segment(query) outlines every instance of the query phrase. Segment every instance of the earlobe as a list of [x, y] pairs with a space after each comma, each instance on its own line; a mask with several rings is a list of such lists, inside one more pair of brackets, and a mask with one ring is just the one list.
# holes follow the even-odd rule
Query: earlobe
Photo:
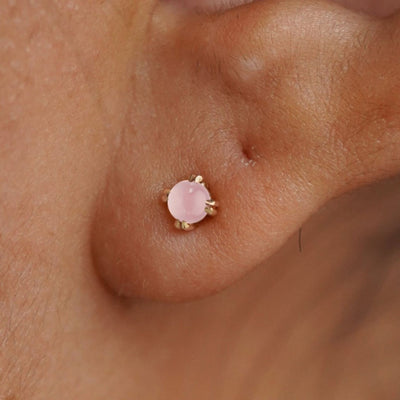
[[[127, 124], [121, 130], [124, 134], [109, 173], [108, 183], [99, 199], [92, 235], [93, 259], [99, 275], [115, 294], [168, 301], [183, 301], [209, 295], [233, 283], [280, 247], [312, 213], [333, 196], [382, 176], [382, 166], [386, 155], [395, 156], [388, 146], [389, 137], [382, 136], [384, 152], [377, 157], [379, 164], [373, 165], [368, 157], [377, 147], [377, 130], [359, 130], [361, 136], [353, 136], [360, 123], [356, 116], [367, 111], [369, 103], [360, 94], [361, 80], [354, 81], [354, 69], [365, 78], [370, 76], [363, 69], [356, 34], [366, 30], [365, 19], [330, 5], [292, 1], [275, 3], [259, 2], [211, 18], [207, 16], [183, 16], [161, 33], [155, 28], [149, 31], [152, 36], [144, 50], [141, 75], [134, 80], [136, 95]], [[160, 200], [164, 190], [189, 177], [193, 173], [200, 174], [210, 186], [213, 197], [221, 203], [217, 217], [204, 220], [194, 231], [186, 232], [176, 230], [166, 204]], [[254, 56], [262, 60], [259, 71], [249, 70], [253, 64], [240, 62]], [[387, 103], [387, 86], [374, 93], [374, 100]], [[369, 173], [359, 182], [359, 166]], [[391, 174], [399, 167], [397, 158], [390, 167]], [[398, 147], [400, 141], [397, 131], [393, 139]], [[240, 64], [241, 74], [232, 73]], [[230, 36], [229, 48], [223, 45]], [[373, 61], [368, 48], [366, 56]], [[321, 34], [315, 37], [315, 27]], [[355, 89], [349, 93], [348, 85]]]
[[220, 204], [211, 196], [208, 186], [201, 175], [193, 174], [186, 180], [180, 181], [171, 188], [163, 191], [162, 199], [167, 205], [169, 212], [175, 220], [174, 226], [178, 229], [186, 231], [190, 231], [194, 229], [197, 223], [201, 222], [205, 217], [209, 216], [213, 217], [217, 215], [217, 208]]
[[[130, 298], [147, 298], [165, 301], [184, 301], [209, 295], [230, 285], [256, 266], [266, 257], [274, 252], [316, 207], [317, 202], [312, 191], [292, 181], [289, 175], [285, 177], [269, 162], [255, 157], [252, 163], [244, 159], [241, 150], [226, 167], [220, 162], [233, 155], [226, 146], [216, 146], [209, 155], [200, 152], [194, 156], [199, 160], [184, 160], [185, 148], [179, 157], [171, 158], [165, 169], [158, 169], [151, 159], [131, 160], [130, 146], [124, 146], [116, 159], [118, 164], [110, 174], [109, 182], [99, 202], [92, 235], [92, 244], [94, 264], [100, 276], [109, 288], [116, 294]], [[184, 170], [195, 169], [203, 172], [204, 180], [209, 184], [211, 195], [221, 203], [215, 218], [205, 219], [193, 231], [181, 232], [174, 227], [173, 220], [165, 204], [160, 199], [165, 187], [172, 187], [187, 176]], [[163, 146], [160, 152], [154, 147], [154, 157], [165, 158]], [[191, 140], [202, 141], [200, 131], [199, 136]]]

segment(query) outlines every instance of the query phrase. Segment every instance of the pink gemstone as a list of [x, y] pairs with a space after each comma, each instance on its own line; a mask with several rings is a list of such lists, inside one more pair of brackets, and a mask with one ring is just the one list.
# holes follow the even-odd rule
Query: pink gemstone
[[190, 223], [195, 223], [201, 221], [207, 214], [205, 210], [207, 200], [211, 199], [209, 192], [202, 184], [196, 182], [192, 182], [185, 180], [177, 183], [170, 191], [168, 195], [168, 208], [173, 217], [178, 220]]

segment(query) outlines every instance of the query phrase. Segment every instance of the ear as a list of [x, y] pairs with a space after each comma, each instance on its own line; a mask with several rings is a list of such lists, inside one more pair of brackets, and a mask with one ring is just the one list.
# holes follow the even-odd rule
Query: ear
[[[330, 4], [299, 1], [261, 1], [216, 15], [178, 14], [165, 4], [156, 8], [142, 53], [131, 60], [134, 66], [133, 99], [122, 137], [109, 171], [109, 178], [100, 198], [93, 228], [92, 243], [94, 262], [102, 278], [114, 292], [125, 296], [180, 301], [208, 295], [230, 285], [278, 249], [306, 219], [331, 197], [399, 170], [398, 153], [400, 140], [393, 93], [390, 89], [396, 65], [392, 51], [380, 51], [377, 57], [375, 40], [381, 33], [380, 23]], [[212, 195], [220, 204], [218, 216], [201, 222], [192, 232], [178, 231], [161, 197], [163, 191], [193, 174], [201, 174], [209, 185]], [[380, 86], [374, 85], [378, 74]]]

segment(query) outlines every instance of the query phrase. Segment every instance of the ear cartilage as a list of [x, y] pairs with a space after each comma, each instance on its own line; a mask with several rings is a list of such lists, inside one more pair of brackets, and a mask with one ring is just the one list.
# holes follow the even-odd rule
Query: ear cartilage
[[207, 216], [216, 216], [218, 204], [211, 196], [207, 186], [201, 175], [196, 175], [192, 174], [188, 180], [184, 180], [177, 183], [170, 189], [163, 190], [162, 200], [167, 203], [168, 209], [171, 214], [175, 219], [175, 228], [187, 231], [193, 230], [196, 224], [202, 220]]

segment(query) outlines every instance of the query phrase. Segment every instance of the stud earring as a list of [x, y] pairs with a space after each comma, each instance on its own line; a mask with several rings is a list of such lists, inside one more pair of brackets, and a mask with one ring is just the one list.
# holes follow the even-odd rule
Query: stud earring
[[175, 219], [175, 227], [182, 230], [187, 231], [194, 229], [194, 225], [204, 219], [207, 215], [211, 216], [215, 216], [217, 213], [216, 207], [218, 207], [217, 201], [213, 200], [202, 176], [198, 175], [191, 175], [189, 179], [181, 181], [176, 184], [170, 189], [163, 190], [162, 200], [167, 203], [168, 209], [171, 214]]

